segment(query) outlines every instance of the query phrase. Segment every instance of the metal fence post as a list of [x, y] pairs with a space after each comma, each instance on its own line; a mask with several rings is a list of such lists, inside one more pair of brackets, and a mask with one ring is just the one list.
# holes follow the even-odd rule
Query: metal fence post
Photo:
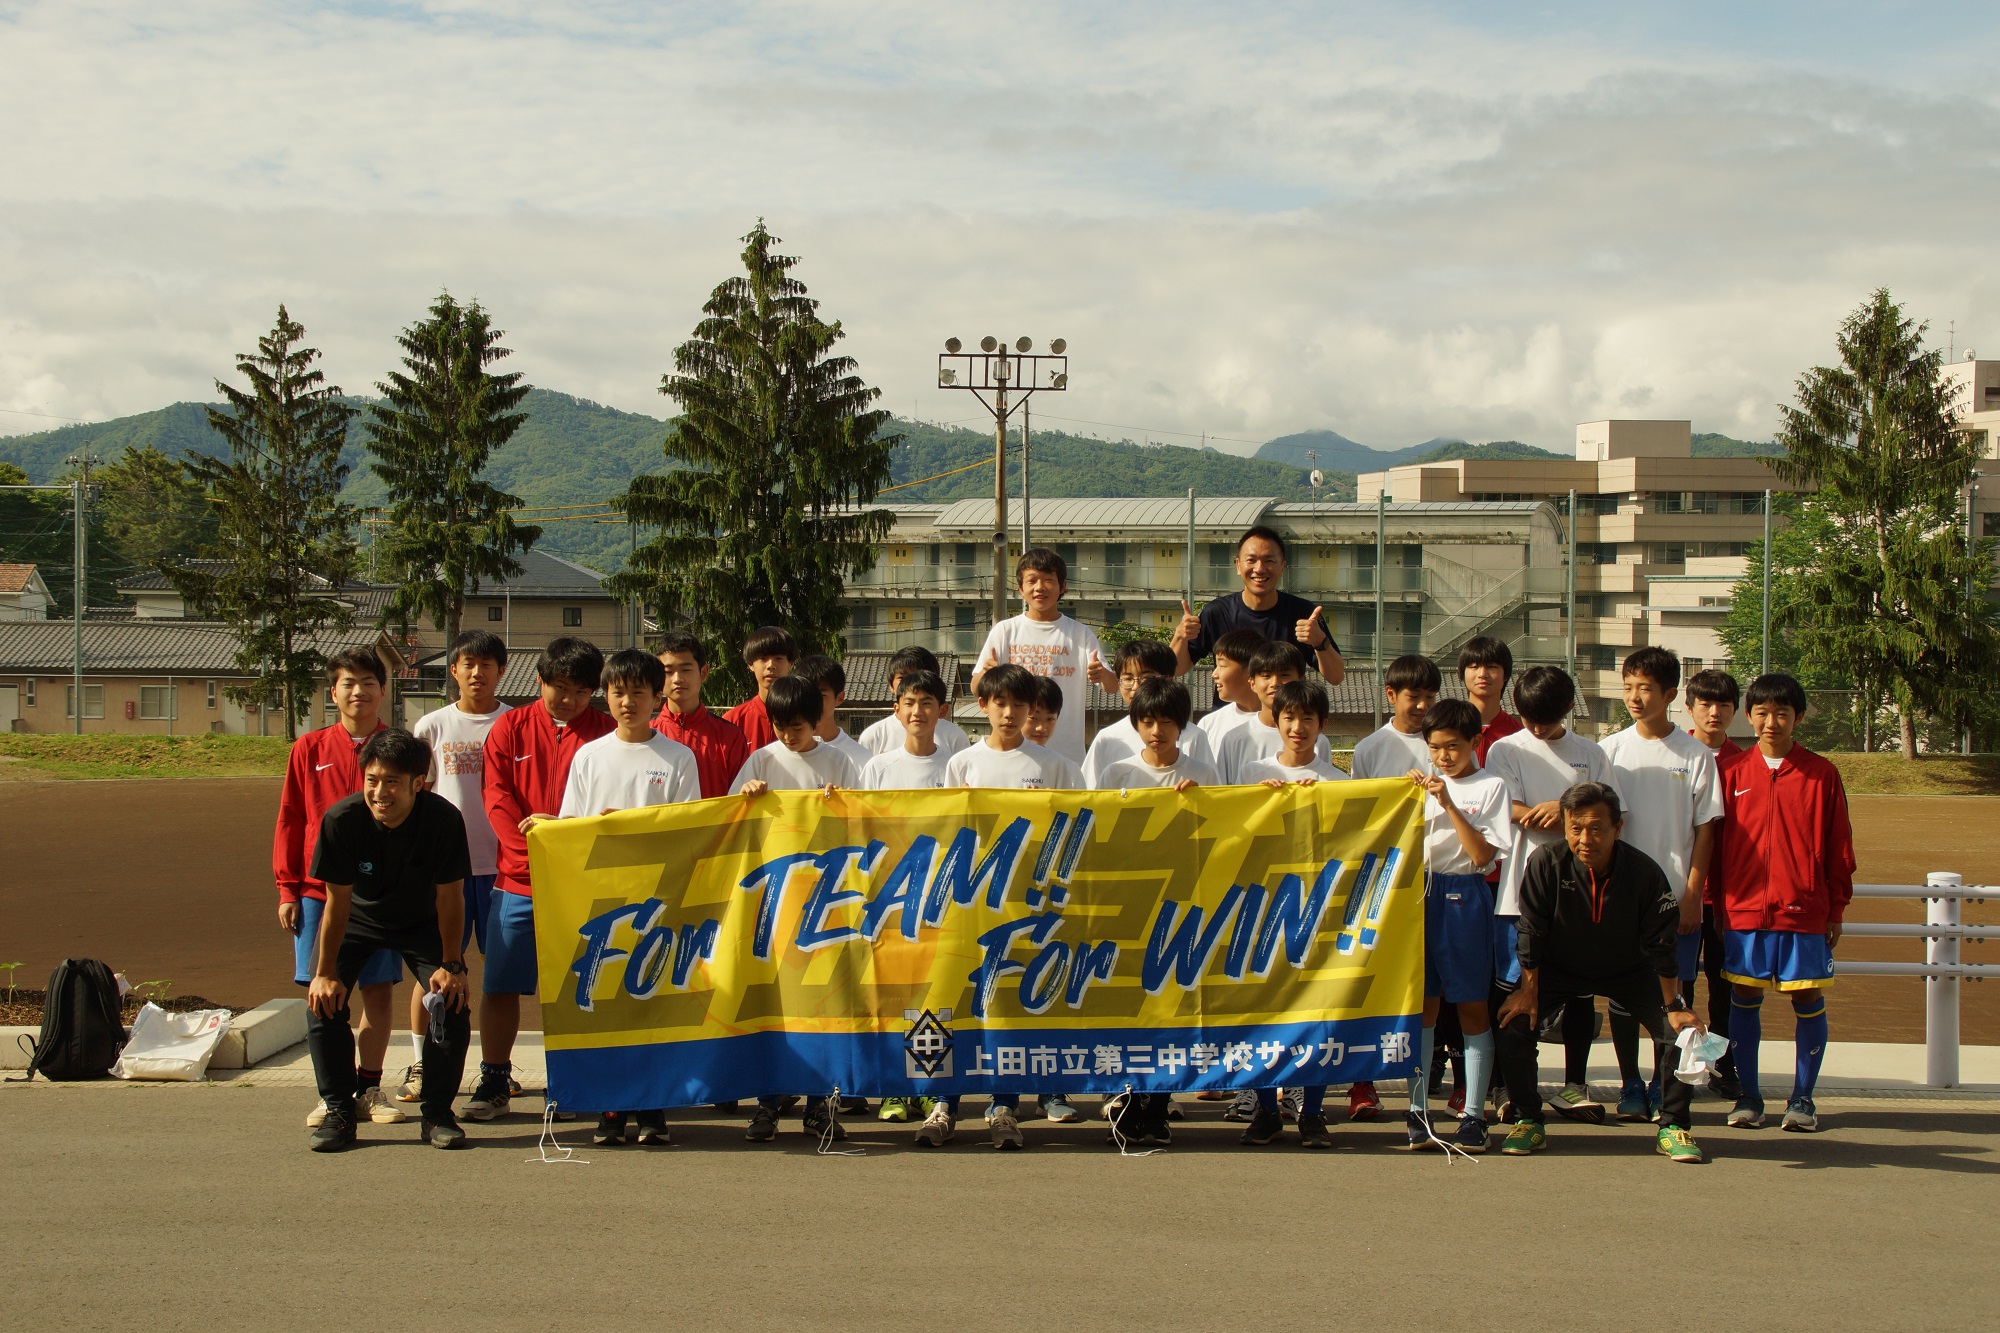
[[[1960, 1029], [1960, 979], [1955, 976], [1926, 978], [1926, 1083], [1934, 1087], [1955, 1087], [1959, 1085]], [[1959, 926], [1962, 919], [1961, 899], [1955, 897], [1926, 899], [1926, 924], [1933, 926]], [[1960, 961], [1960, 941], [1955, 935], [1948, 938], [1933, 938], [1926, 940], [1926, 960], [1931, 966], [1957, 966]], [[1948, 872], [1932, 872], [1927, 875], [1927, 887], [1944, 889], [1961, 887], [1962, 876]]]

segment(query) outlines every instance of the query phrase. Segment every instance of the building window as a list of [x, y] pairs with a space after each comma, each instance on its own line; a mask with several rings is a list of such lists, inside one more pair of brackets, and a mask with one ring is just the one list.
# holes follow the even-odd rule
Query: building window
[[1077, 547], [1075, 543], [1057, 543], [1053, 546], [1056, 553], [1063, 561], [1072, 580], [1076, 577], [1078, 569], [1078, 560]]
[[[84, 710], [83, 715], [85, 719], [103, 719], [104, 712], [103, 686], [99, 684], [85, 684], [83, 688], [84, 692]], [[65, 685], [65, 717], [72, 718], [76, 717], [75, 702], [75, 685]]]
[[1180, 558], [1180, 553], [1178, 548], [1174, 546], [1155, 546], [1155, 561], [1159, 563], [1177, 563]]
[[[1982, 535], [1986, 537], [2000, 536], [2000, 512], [1987, 512], [1982, 517]], [[30, 682], [30, 689], [32, 692], [32, 682]]]
[[1125, 608], [1120, 604], [1113, 603], [1106, 605], [1104, 612], [1104, 625], [1113, 626], [1123, 623], [1126, 619]]
[[1589, 645], [1580, 650], [1584, 658], [1584, 665], [1589, 669], [1600, 671], [1615, 671], [1619, 668], [1618, 649], [1612, 645]]
[[504, 607], [500, 604], [491, 604], [486, 609], [486, 619], [490, 622], [501, 622], [504, 618]]
[[960, 605], [955, 607], [954, 628], [958, 630], [972, 630], [977, 628], [977, 608], [969, 605]]
[[211, 710], [217, 708], [218, 696], [218, 682], [209, 679], [206, 683], [206, 707]]
[[875, 623], [875, 608], [867, 606], [859, 606], [851, 609], [849, 613], [849, 626], [856, 629], [872, 629]]
[[941, 608], [933, 603], [928, 609], [928, 620], [929, 628], [934, 631], [939, 629], [941, 624]]
[[1648, 495], [1648, 510], [1655, 514], [1761, 514], [1763, 510], [1763, 496], [1761, 492], [1655, 492]]
[[1584, 567], [1616, 564], [1618, 548], [1617, 543], [1580, 543], [1577, 548], [1578, 565]]
[[1107, 567], [1124, 567], [1127, 562], [1127, 548], [1125, 544], [1106, 544], [1104, 548], [1104, 562]]
[[1702, 608], [1716, 608], [1727, 609], [1731, 604], [1731, 598], [1727, 596], [1701, 595], [1697, 597], [1697, 605]]
[[25, 680], [25, 705], [31, 707], [37, 706], [37, 682], [33, 677]]
[[1228, 543], [1207, 543], [1207, 565], [1211, 569], [1232, 569], [1237, 547]]
[[955, 543], [954, 563], [963, 567], [968, 567], [977, 563], [979, 549], [974, 543]]
[[165, 685], [153, 686], [141, 685], [139, 693], [139, 716], [141, 720], [173, 720], [178, 716], [174, 688]]
[[574, 628], [581, 627], [583, 623], [583, 612], [581, 607], [564, 607], [562, 611], [562, 625], [566, 628]]

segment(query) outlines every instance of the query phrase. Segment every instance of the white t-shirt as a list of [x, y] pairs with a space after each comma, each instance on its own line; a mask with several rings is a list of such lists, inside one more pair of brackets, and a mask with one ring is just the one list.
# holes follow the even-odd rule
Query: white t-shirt
[[1258, 784], [1274, 778], [1289, 784], [1310, 778], [1320, 781], [1347, 781], [1351, 775], [1332, 764], [1328, 758], [1316, 756], [1309, 765], [1298, 767], [1288, 766], [1275, 757], [1253, 759], [1245, 764], [1238, 776], [1238, 782], [1243, 785]]
[[[1504, 863], [1510, 842], [1511, 802], [1506, 785], [1500, 778], [1477, 770], [1464, 779], [1445, 778], [1448, 796], [1472, 826], [1495, 851], [1496, 857]], [[1433, 874], [1477, 874], [1480, 869], [1466, 853], [1455, 828], [1436, 797], [1425, 796], [1427, 869]]]
[[1064, 704], [1048, 746], [1074, 764], [1081, 764], [1085, 753], [1085, 716], [1090, 664], [1103, 662], [1102, 648], [1093, 630], [1064, 614], [1048, 622], [1034, 620], [1022, 613], [993, 625], [982, 647], [978, 661], [1021, 665], [1035, 675], [1054, 677], [1062, 691]]
[[572, 759], [559, 816], [565, 818], [595, 816], [607, 810], [622, 810], [701, 799], [697, 762], [691, 748], [655, 732], [645, 742], [623, 742], [614, 731], [580, 746]]
[[[1531, 806], [1558, 799], [1572, 786], [1584, 782], [1602, 783], [1617, 789], [1616, 777], [1601, 747], [1567, 729], [1553, 741], [1542, 741], [1524, 729], [1497, 739], [1489, 748], [1485, 771], [1506, 783], [1510, 799]], [[1514, 823], [1510, 853], [1503, 867], [1496, 912], [1499, 916], [1519, 915], [1519, 891], [1528, 857], [1537, 849], [1564, 840], [1561, 822], [1553, 829], [1529, 829]]]
[[949, 787], [1070, 790], [1083, 789], [1084, 785], [1079, 767], [1056, 751], [1025, 741], [1014, 750], [1003, 751], [981, 741], [952, 756], [947, 764], [945, 785]]
[[1209, 737], [1213, 754], [1220, 756], [1223, 741], [1231, 732], [1248, 722], [1259, 719], [1260, 709], [1254, 706], [1245, 710], [1232, 703], [1224, 702], [1201, 718], [1196, 725]]
[[487, 714], [467, 713], [454, 704], [430, 712], [416, 722], [411, 732], [431, 746], [433, 756], [426, 787], [442, 796], [459, 810], [465, 826], [471, 875], [486, 876], [497, 874], [497, 837], [493, 831], [483, 801], [483, 749], [493, 722], [510, 708], [504, 702]]
[[[1260, 759], [1273, 758], [1283, 750], [1283, 737], [1278, 727], [1265, 725], [1259, 716], [1253, 715], [1251, 720], [1233, 729], [1223, 741], [1219, 765], [1225, 783], [1238, 784], [1248, 781], [1243, 775], [1251, 763]], [[1330, 763], [1330, 743], [1323, 733], [1315, 743], [1315, 758]]]
[[1602, 749], [1612, 769], [1625, 810], [1620, 838], [1654, 859], [1677, 893], [1685, 892], [1696, 827], [1722, 817], [1723, 806], [1716, 764], [1707, 746], [1677, 727], [1659, 741], [1641, 737], [1634, 725], [1603, 741]]
[[1220, 775], [1213, 763], [1184, 749], [1179, 751], [1175, 765], [1163, 768], [1154, 766], [1145, 759], [1142, 754], [1114, 761], [1103, 768], [1092, 786], [1098, 790], [1122, 790], [1152, 787], [1171, 787], [1183, 780], [1191, 780], [1201, 786], [1221, 786]]
[[[1106, 726], [1093, 738], [1082, 765], [1084, 786], [1094, 789], [1102, 788], [1101, 776], [1110, 765], [1138, 756], [1144, 746], [1129, 715]], [[1177, 747], [1185, 754], [1200, 758], [1219, 770], [1207, 735], [1194, 726], [1182, 729]]]
[[[905, 725], [893, 713], [867, 727], [858, 737], [859, 742], [872, 754], [878, 755], [904, 750], [908, 734]], [[960, 726], [945, 716], [937, 720], [934, 736], [935, 744], [947, 757], [966, 747], [971, 740]]]
[[750, 781], [764, 781], [772, 790], [815, 790], [830, 784], [838, 788], [856, 789], [859, 776], [849, 756], [828, 742], [816, 742], [811, 749], [801, 753], [788, 749], [781, 740], [773, 742], [750, 753], [733, 782], [729, 792], [736, 795]]
[[858, 774], [875, 753], [840, 728], [836, 728], [836, 735], [830, 740], [823, 742], [832, 746], [847, 756]]
[[1352, 760], [1352, 776], [1358, 780], [1405, 776], [1412, 768], [1427, 774], [1433, 770], [1427, 742], [1421, 733], [1407, 734], [1397, 730], [1391, 721], [1363, 739], [1355, 747]]
[[868, 790], [914, 790], [940, 788], [949, 785], [946, 778], [947, 768], [951, 756], [939, 744], [931, 755], [923, 756], [912, 754], [905, 748], [871, 756], [859, 773], [859, 787]]

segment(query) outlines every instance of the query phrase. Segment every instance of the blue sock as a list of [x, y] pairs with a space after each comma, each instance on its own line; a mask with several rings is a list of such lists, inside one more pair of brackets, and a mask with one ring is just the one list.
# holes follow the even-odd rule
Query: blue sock
[[1730, 1018], [1730, 1035], [1733, 1042], [1737, 1073], [1744, 1098], [1762, 1104], [1758, 1065], [1761, 1036], [1761, 993], [1755, 1000], [1746, 1000], [1732, 992]]
[[1259, 1107], [1266, 1112], [1277, 1113], [1278, 1109], [1278, 1088], [1259, 1088], [1254, 1090]]
[[1795, 1081], [1792, 1093], [1793, 1099], [1812, 1097], [1820, 1071], [1828, 1039], [1829, 1029], [1824, 994], [1816, 989], [1794, 993], [1792, 1001], [1797, 1021], [1795, 1033]]
[[1323, 1115], [1324, 1098], [1328, 1087], [1324, 1085], [1304, 1087], [1302, 1099], [1302, 1115]]
[[1435, 1027], [1426, 1025], [1421, 1028], [1418, 1064], [1409, 1077], [1409, 1103], [1411, 1111], [1427, 1114], [1428, 1080], [1435, 1049]]
[[1495, 1041], [1491, 1029], [1485, 1032], [1465, 1035], [1466, 1087], [1465, 1114], [1483, 1121], [1495, 1050]]

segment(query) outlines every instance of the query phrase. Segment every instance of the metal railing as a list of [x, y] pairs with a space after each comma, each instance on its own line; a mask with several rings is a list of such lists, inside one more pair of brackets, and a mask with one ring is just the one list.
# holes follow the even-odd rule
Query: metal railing
[[1926, 982], [1926, 1084], [1937, 1087], [1958, 1087], [1960, 1071], [1960, 982], [1967, 980], [2000, 979], [2000, 965], [1963, 963], [1959, 955], [1962, 941], [2000, 940], [2000, 925], [1963, 925], [1962, 904], [2000, 898], [2000, 887], [1963, 884], [1960, 874], [1932, 871], [1923, 886], [1855, 884], [1855, 899], [1922, 899], [1926, 905], [1925, 924], [1854, 922], [1843, 925], [1842, 938], [1926, 939], [1925, 963], [1842, 961], [1836, 967], [1844, 975], [1922, 977]]

